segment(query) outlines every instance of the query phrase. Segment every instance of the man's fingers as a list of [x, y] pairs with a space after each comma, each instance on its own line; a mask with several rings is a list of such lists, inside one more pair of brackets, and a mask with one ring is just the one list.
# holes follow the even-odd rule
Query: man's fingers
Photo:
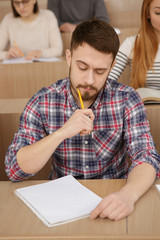
[[86, 115], [93, 121], [95, 117], [91, 109], [81, 109], [82, 113]]
[[123, 199], [118, 199], [117, 197], [117, 193], [113, 194], [111, 194], [104, 198], [103, 199], [91, 213], [91, 219], [94, 219], [98, 217], [98, 216], [101, 218], [108, 218], [112, 220], [119, 220], [127, 216], [132, 212], [134, 208], [132, 206], [132, 208], [128, 206]]
[[106, 198], [102, 199], [102, 200], [97, 206], [91, 213], [90, 218], [93, 219], [97, 218], [104, 210], [105, 209], [110, 205], [112, 201], [110, 197], [108, 199]]

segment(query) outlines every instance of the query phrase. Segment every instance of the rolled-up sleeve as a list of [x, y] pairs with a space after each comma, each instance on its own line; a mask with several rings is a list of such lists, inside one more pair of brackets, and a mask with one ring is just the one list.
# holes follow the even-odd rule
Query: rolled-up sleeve
[[33, 176], [35, 174], [28, 174], [23, 172], [20, 168], [17, 162], [17, 157], [16, 157], [18, 150], [25, 146], [32, 144], [38, 141], [44, 137], [44, 132], [40, 114], [38, 110], [39, 109], [38, 102], [38, 97], [35, 95], [28, 103], [25, 108], [20, 118], [20, 122], [18, 131], [14, 136], [14, 138], [12, 142], [7, 151], [5, 159], [5, 170], [8, 177], [12, 182], [20, 181], [23, 179]]
[[147, 163], [151, 165], [155, 168], [157, 175], [157, 177], [160, 177], [160, 157], [158, 154], [154, 144], [152, 136], [151, 136], [149, 123], [147, 119], [147, 115], [145, 107], [138, 94], [134, 91], [129, 94], [128, 100], [126, 102], [126, 106], [124, 115], [125, 117], [124, 126], [125, 132], [125, 136], [124, 136], [127, 144], [128, 154], [131, 160], [131, 165], [129, 171], [130, 171], [136, 166], [143, 163]]

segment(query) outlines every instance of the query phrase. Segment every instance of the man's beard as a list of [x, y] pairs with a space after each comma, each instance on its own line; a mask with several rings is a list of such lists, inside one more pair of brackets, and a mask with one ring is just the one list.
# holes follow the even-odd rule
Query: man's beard
[[99, 93], [98, 89], [94, 87], [91, 85], [82, 85], [80, 84], [76, 86], [76, 88], [73, 86], [71, 78], [71, 73], [70, 75], [71, 71], [71, 66], [69, 69], [69, 76], [71, 88], [72, 93], [74, 96], [73, 92], [78, 96], [77, 88], [85, 88], [83, 89], [87, 88], [85, 89], [89, 88], [90, 90], [94, 90], [94, 94], [92, 96], [90, 92], [86, 92], [82, 94], [81, 92], [81, 94], [83, 101], [92, 101], [94, 102], [97, 97], [98, 93]]

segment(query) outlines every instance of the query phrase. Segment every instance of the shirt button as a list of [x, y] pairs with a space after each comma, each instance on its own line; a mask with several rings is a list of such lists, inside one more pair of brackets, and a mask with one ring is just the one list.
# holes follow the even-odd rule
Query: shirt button
[[88, 144], [88, 142], [89, 141], [85, 140], [85, 144]]
[[86, 165], [86, 169], [89, 169], [89, 167], [90, 166]]

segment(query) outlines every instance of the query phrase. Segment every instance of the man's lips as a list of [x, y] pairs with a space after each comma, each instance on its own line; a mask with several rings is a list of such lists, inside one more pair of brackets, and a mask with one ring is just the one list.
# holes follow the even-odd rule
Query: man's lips
[[82, 91], [91, 91], [96, 90], [94, 88], [86, 87], [81, 87]]
[[94, 89], [89, 88], [85, 88], [84, 91], [93, 91]]

